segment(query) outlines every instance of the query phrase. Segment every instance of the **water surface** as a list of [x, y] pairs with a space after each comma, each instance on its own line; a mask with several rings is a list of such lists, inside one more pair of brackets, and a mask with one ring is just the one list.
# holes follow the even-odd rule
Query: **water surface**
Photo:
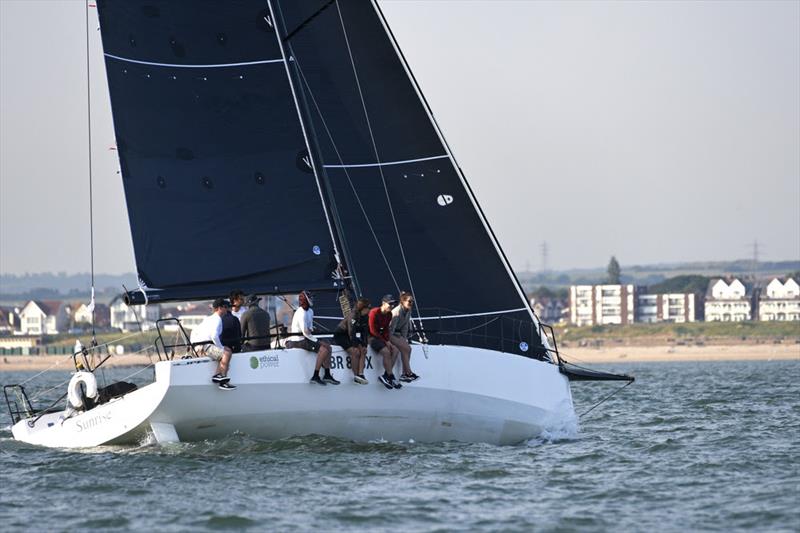
[[[722, 530], [798, 531], [800, 527], [800, 361], [772, 362], [630, 363], [602, 367], [635, 374], [638, 381], [582, 419], [580, 427], [557, 427], [541, 438], [514, 446], [495, 446], [487, 444], [391, 442], [357, 443], [312, 435], [265, 443], [241, 434], [213, 442], [97, 448], [85, 451], [50, 450], [18, 443], [10, 437], [8, 412], [0, 414], [0, 529], [62, 530], [81, 528], [178, 531], [223, 529], [421, 531], [461, 529], [495, 531]], [[619, 385], [612, 383], [574, 383], [573, 393], [579, 413]], [[50, 373], [35, 380], [46, 389], [69, 377], [64, 373]], [[0, 373], [3, 384], [29, 379], [34, 372]], [[106, 377], [123, 377], [136, 369], [112, 369]], [[62, 387], [44, 395], [57, 398]], [[133, 378], [148, 378], [146, 371]]]

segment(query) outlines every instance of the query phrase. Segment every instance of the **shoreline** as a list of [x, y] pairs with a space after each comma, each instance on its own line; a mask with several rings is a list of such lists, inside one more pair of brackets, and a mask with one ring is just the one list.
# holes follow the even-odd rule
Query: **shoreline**
[[[758, 361], [791, 360], [800, 362], [800, 344], [740, 344], [736, 345], [686, 346], [665, 345], [596, 347], [570, 347], [560, 350], [566, 360], [577, 363], [666, 362], [739, 361]], [[21, 355], [0, 356], [0, 372], [56, 370], [73, 371], [71, 356], [55, 355], [26, 356]], [[105, 363], [105, 367], [145, 366], [156, 360], [140, 354], [116, 355]]]
[[707, 346], [686, 346], [664, 345], [641, 346], [587, 347], [571, 347], [560, 350], [565, 359], [579, 363], [652, 362], [671, 362], [734, 361], [757, 361], [790, 360], [800, 361], [800, 344], [745, 344], [729, 345], [722, 344]]

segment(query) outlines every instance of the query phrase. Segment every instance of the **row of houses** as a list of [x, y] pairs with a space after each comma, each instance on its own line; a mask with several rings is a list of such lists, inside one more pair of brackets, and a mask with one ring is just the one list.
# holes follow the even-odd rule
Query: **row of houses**
[[[87, 304], [79, 302], [44, 300], [31, 300], [21, 307], [0, 307], [0, 335], [30, 336], [55, 335], [62, 333], [77, 333], [86, 331], [91, 327], [92, 313]], [[108, 305], [95, 304], [94, 326], [97, 331], [108, 331], [112, 330], [124, 332], [146, 331], [155, 328], [157, 321], [163, 318], [177, 318], [184, 329], [190, 330], [201, 322], [211, 311], [208, 303], [196, 303], [192, 302], [169, 306], [156, 304], [128, 306], [120, 296], [111, 301]], [[176, 322], [164, 322], [164, 331], [177, 331], [179, 326]], [[285, 307], [278, 316], [285, 319], [291, 308]]]
[[[87, 303], [53, 300], [30, 300], [22, 307], [0, 307], [0, 335], [17, 335], [34, 336], [83, 331], [92, 327], [92, 312]], [[127, 306], [121, 298], [117, 298], [108, 305], [96, 303], [94, 310], [94, 328], [101, 331], [107, 330], [134, 331], [151, 329], [162, 315], [162, 309], [160, 305], [138, 306]]]
[[[654, 294], [648, 292], [647, 287], [640, 287], [630, 284], [576, 285], [570, 286], [568, 303], [558, 299], [531, 301], [537, 314], [545, 323], [567, 322], [579, 326], [662, 322], [727, 321], [733, 322], [754, 320], [765, 321], [800, 321], [800, 285], [792, 278], [782, 280], [775, 278], [764, 286], [753, 285], [735, 278], [711, 280], [705, 294], [685, 293]], [[31, 300], [20, 308], [0, 307], [0, 335], [39, 336], [87, 330], [92, 321], [92, 313], [86, 303], [45, 300]], [[108, 305], [95, 304], [94, 325], [97, 330], [139, 331], [153, 329], [158, 319], [173, 317], [179, 319], [184, 328], [190, 329], [201, 321], [208, 313], [208, 305], [191, 303], [168, 307], [157, 305], [127, 306], [121, 298], [117, 298]], [[177, 329], [177, 324], [167, 325], [165, 329]]]
[[[686, 323], [700, 320], [732, 322], [753, 320], [766, 321], [800, 321], [800, 285], [792, 278], [782, 280], [775, 278], [764, 286], [752, 285], [735, 278], [726, 280], [721, 278], [710, 281], [705, 294], [683, 293], [651, 294], [646, 287], [638, 287], [631, 284], [623, 285], [572, 285], [569, 292], [568, 311], [561, 319], [577, 326], [664, 322]], [[543, 310], [543, 320], [551, 318]]]

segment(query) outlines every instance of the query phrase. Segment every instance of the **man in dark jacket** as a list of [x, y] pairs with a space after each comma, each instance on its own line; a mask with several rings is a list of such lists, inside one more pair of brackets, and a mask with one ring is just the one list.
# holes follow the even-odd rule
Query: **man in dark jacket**
[[244, 341], [244, 351], [250, 351], [265, 350], [269, 348], [269, 340], [270, 318], [268, 312], [257, 305], [260, 299], [257, 295], [251, 295], [247, 303], [247, 309], [241, 319], [241, 332], [243, 339], [252, 338]]
[[225, 300], [226, 313], [221, 316], [222, 324], [222, 331], [220, 335], [220, 340], [223, 346], [230, 348], [233, 353], [237, 353], [241, 351], [242, 346], [241, 333], [241, 327], [239, 319], [231, 313], [231, 305], [229, 301]]

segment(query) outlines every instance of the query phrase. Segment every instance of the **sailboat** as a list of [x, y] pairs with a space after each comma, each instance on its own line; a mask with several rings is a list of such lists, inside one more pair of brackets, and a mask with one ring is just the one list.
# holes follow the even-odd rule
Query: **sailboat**
[[260, 295], [291, 295], [307, 289], [316, 295], [318, 328], [330, 330], [354, 296], [365, 296], [375, 302], [386, 292], [410, 291], [415, 297], [413, 365], [422, 378], [396, 391], [378, 385], [382, 361], [369, 351], [366, 374], [371, 386], [352, 384], [345, 356], [333, 354], [333, 371], [344, 383], [323, 388], [308, 384], [315, 359], [303, 350], [281, 347], [233, 355], [229, 375], [237, 390], [223, 393], [210, 380], [217, 364], [204, 357], [175, 358], [165, 349], [150, 384], [85, 405], [77, 392], [91, 390], [91, 367], [76, 375], [70, 389], [78, 399], [65, 411], [36, 412], [17, 387], [13, 431], [14, 438], [43, 446], [80, 447], [138, 442], [152, 434], [159, 443], [219, 438], [237, 431], [267, 440], [311, 433], [357, 440], [467, 441], [509, 444], [535, 437], [547, 428], [575, 418], [569, 378], [598, 379], [592, 372], [571, 372], [558, 353], [552, 329], [539, 322], [426, 101], [377, 3], [373, 0], [264, 0], [169, 2], [150, 0], [97, 0], [97, 5], [120, 165], [140, 285], [124, 294], [128, 305], [211, 299], [236, 288]]

